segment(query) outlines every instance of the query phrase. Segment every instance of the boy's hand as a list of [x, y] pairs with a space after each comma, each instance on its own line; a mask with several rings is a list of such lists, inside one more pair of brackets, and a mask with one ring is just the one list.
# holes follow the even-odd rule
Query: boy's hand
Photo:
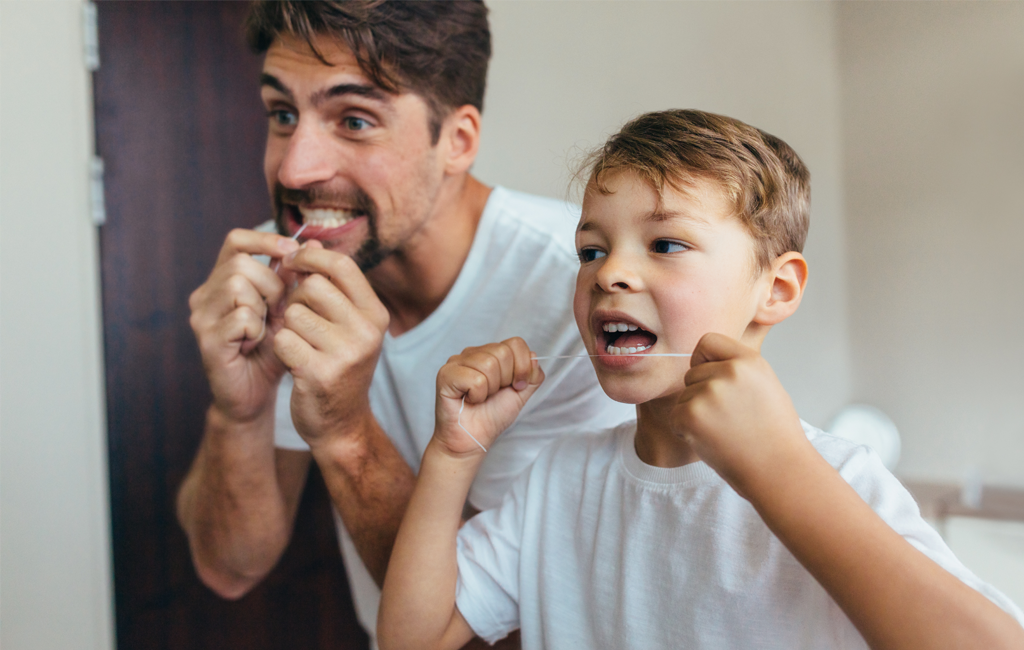
[[461, 354], [451, 357], [438, 373], [437, 382], [436, 422], [434, 439], [443, 450], [455, 456], [462, 456], [481, 452], [479, 448], [458, 425], [464, 397], [465, 405], [461, 415], [461, 424], [485, 447], [489, 448], [498, 435], [513, 423], [525, 403], [543, 381], [544, 375], [526, 343], [521, 338], [515, 337], [501, 342], [465, 349]]
[[745, 498], [758, 493], [759, 486], [770, 484], [773, 475], [788, 466], [796, 454], [816, 453], [806, 437], [790, 398], [767, 362], [757, 351], [721, 334], [708, 333], [700, 340], [691, 359], [691, 368], [685, 376], [686, 387], [673, 410], [673, 420], [679, 433], [697, 454]]

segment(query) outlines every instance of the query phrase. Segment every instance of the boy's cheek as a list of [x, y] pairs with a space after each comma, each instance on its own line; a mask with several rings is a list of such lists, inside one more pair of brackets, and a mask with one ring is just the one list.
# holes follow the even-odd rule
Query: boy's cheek
[[573, 307], [574, 314], [578, 329], [582, 338], [588, 353], [593, 354], [593, 337], [589, 330], [589, 299], [585, 291], [581, 291], [579, 282], [574, 296]]

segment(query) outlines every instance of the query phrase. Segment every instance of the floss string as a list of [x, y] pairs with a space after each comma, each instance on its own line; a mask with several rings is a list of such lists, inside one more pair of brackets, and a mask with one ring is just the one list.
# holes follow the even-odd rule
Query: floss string
[[[458, 415], [457, 424], [484, 453], [487, 453], [487, 448], [465, 428], [461, 421], [461, 416], [465, 406], [465, 396], [464, 394]], [[675, 357], [691, 357], [693, 354], [679, 353], [653, 353], [649, 354], [639, 353], [627, 353], [613, 356], [642, 356]], [[531, 357], [536, 360], [561, 359], [587, 358], [600, 356], [602, 355], [587, 355], [562, 355]]]

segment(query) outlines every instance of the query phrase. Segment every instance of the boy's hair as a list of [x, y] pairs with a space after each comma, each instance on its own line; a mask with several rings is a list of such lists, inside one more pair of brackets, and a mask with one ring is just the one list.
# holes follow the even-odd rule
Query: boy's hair
[[608, 173], [624, 170], [633, 172], [661, 193], [666, 184], [682, 192], [695, 181], [708, 180], [719, 184], [734, 203], [735, 214], [749, 230], [755, 241], [757, 271], [768, 269], [775, 258], [788, 251], [802, 252], [809, 226], [810, 178], [808, 170], [793, 149], [780, 139], [732, 118], [695, 110], [671, 110], [644, 114], [632, 120], [585, 160], [577, 178], [589, 178], [589, 183], [603, 194], [610, 193], [603, 181]]
[[246, 24], [246, 40], [256, 53], [265, 53], [277, 38], [286, 35], [303, 39], [322, 62], [328, 63], [313, 42], [316, 37], [325, 36], [342, 42], [352, 53], [362, 70], [374, 84], [389, 92], [412, 92], [422, 97], [430, 108], [430, 126], [433, 143], [437, 142], [443, 120], [456, 108], [469, 104], [482, 111], [491, 46], [487, 9], [480, 0], [388, 1], [376, 0], [285, 1], [259, 0], [251, 5]]

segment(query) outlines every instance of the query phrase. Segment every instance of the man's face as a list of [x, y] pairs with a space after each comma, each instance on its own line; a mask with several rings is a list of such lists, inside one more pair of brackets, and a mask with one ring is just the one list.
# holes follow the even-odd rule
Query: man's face
[[318, 49], [332, 65], [321, 63], [303, 40], [285, 37], [277, 39], [267, 52], [264, 63], [261, 94], [269, 119], [264, 171], [274, 204], [276, 225], [282, 234], [293, 234], [303, 225], [302, 238], [320, 240], [326, 248], [351, 255], [364, 271], [374, 267], [393, 252], [400, 249], [430, 217], [444, 176], [437, 149], [431, 142], [428, 105], [420, 96], [411, 93], [391, 94], [370, 83], [347, 48], [324, 38], [316, 42]]
[[744, 225], [731, 214], [731, 205], [725, 193], [712, 182], [698, 181], [685, 194], [666, 186], [661, 195], [631, 172], [615, 172], [605, 184], [613, 193], [605, 195], [588, 186], [577, 234], [577, 247], [581, 258], [574, 303], [575, 318], [589, 353], [595, 355], [595, 367], [604, 391], [619, 402], [640, 403], [672, 395], [685, 388], [684, 376], [689, 367], [688, 358], [628, 356], [622, 354], [692, 353], [702, 335], [714, 331], [740, 340], [757, 313], [758, 300], [766, 292], [765, 273], [754, 279], [754, 241]]

